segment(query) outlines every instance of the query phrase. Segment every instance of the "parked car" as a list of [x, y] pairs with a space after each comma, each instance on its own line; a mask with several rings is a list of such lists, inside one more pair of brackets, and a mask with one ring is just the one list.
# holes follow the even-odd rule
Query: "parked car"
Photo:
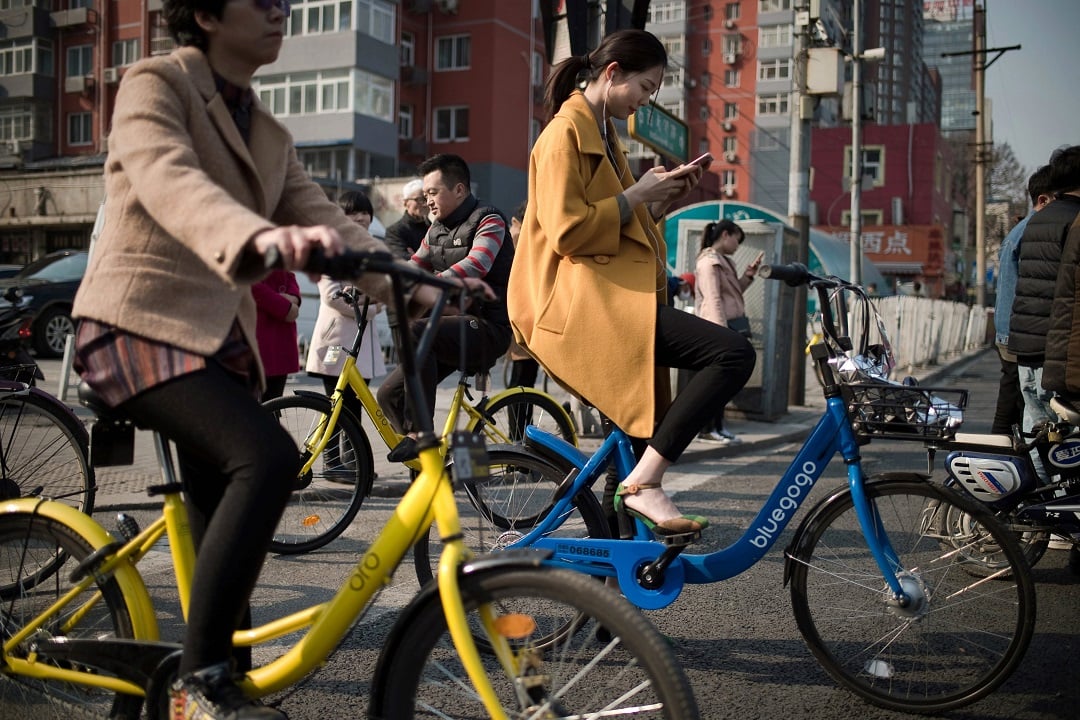
[[74, 297], [86, 270], [88, 253], [81, 250], [63, 250], [48, 254], [28, 264], [12, 277], [0, 278], [0, 297], [10, 288], [18, 287], [31, 311], [31, 346], [39, 357], [60, 357], [64, 352], [67, 335], [73, 333], [75, 329], [71, 314]]
[[7, 278], [15, 275], [24, 267], [20, 265], [0, 264], [0, 278]]

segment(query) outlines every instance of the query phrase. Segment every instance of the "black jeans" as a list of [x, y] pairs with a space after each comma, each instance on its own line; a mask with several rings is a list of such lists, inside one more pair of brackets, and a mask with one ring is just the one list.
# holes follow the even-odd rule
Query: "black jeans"
[[141, 424], [161, 432], [175, 444], [197, 552], [188, 621], [180, 670], [182, 674], [232, 658], [232, 635], [248, 614], [248, 601], [259, 574], [274, 531], [288, 499], [299, 468], [299, 453], [293, 440], [273, 415], [265, 410], [245, 385], [210, 359], [206, 369], [160, 384], [123, 403], [120, 409]]
[[1023, 425], [1024, 419], [1024, 398], [1020, 388], [1018, 364], [1001, 357], [999, 349], [1001, 368], [997, 401], [991, 431], [993, 433], [1011, 435], [1013, 425]]
[[[508, 349], [512, 334], [509, 327], [485, 321], [470, 314], [440, 318], [430, 351], [419, 369], [422, 389], [429, 413], [433, 414], [438, 383], [457, 370], [475, 373], [487, 371]], [[404, 375], [400, 362], [383, 381], [377, 392], [378, 403], [397, 433], [415, 432], [419, 427], [407, 400]], [[418, 340], [427, 321], [418, 321], [411, 326], [414, 341]], [[464, 330], [465, 363], [462, 367], [462, 334]]]
[[691, 370], [695, 371], [687, 386], [678, 394], [662, 419], [648, 444], [667, 460], [675, 462], [693, 439], [739, 391], [751, 376], [756, 362], [756, 354], [750, 342], [737, 332], [686, 312], [664, 305], [658, 305], [656, 328], [655, 353], [657, 366]]

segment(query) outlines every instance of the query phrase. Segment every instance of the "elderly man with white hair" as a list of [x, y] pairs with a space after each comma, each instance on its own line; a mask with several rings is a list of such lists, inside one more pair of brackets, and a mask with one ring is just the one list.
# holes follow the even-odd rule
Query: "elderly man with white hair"
[[430, 225], [426, 200], [423, 193], [423, 183], [421, 179], [414, 179], [405, 184], [402, 191], [404, 214], [399, 220], [386, 229], [385, 242], [392, 252], [405, 259], [410, 259], [419, 247]]

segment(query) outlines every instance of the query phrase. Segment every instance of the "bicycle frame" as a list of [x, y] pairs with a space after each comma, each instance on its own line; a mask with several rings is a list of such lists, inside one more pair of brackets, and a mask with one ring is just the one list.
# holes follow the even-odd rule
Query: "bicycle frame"
[[548, 562], [597, 575], [618, 577], [621, 591], [637, 606], [657, 610], [675, 601], [684, 583], [702, 584], [726, 580], [748, 570], [768, 552], [812, 490], [834, 455], [840, 454], [847, 465], [848, 481], [864, 536], [888, 587], [899, 597], [903, 591], [894, 569], [900, 565], [865, 496], [858, 444], [841, 397], [830, 397], [823, 415], [745, 532], [727, 547], [709, 554], [680, 553], [665, 571], [663, 584], [651, 590], [641, 586], [634, 574], [641, 565], [658, 559], [667, 549], [638, 521], [633, 540], [547, 537], [572, 510], [573, 499], [578, 492], [588, 492], [613, 459], [621, 478], [635, 465], [629, 437], [616, 428], [591, 457], [558, 438], [531, 426], [526, 431], [527, 444], [543, 449], [541, 455], [554, 452], [578, 470], [573, 482], [539, 523], [515, 545], [551, 550], [553, 554]]

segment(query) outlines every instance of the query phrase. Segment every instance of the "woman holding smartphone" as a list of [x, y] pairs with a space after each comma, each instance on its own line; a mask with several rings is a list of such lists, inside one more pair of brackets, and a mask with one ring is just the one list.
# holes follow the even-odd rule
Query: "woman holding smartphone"
[[[568, 58], [555, 68], [547, 84], [545, 102], [553, 117], [536, 142], [531, 157], [527, 207], [509, 284], [508, 303], [516, 339], [563, 385], [597, 408], [634, 439], [639, 461], [624, 483], [608, 486], [605, 498], [619, 511], [638, 518], [660, 535], [693, 533], [708, 525], [704, 518], [682, 515], [662, 488], [663, 475], [715, 413], [747, 382], [756, 360], [751, 345], [737, 333], [669, 306], [666, 301], [667, 248], [658, 222], [672, 202], [685, 196], [698, 183], [704, 167], [688, 163], [669, 171], [656, 166], [634, 180], [612, 120], [622, 120], [647, 103], [660, 86], [668, 59], [658, 38], [642, 30], [622, 30], [608, 35], [597, 49], [587, 55]], [[672, 402], [667, 369], [674, 367], [698, 371], [688, 387]]]

